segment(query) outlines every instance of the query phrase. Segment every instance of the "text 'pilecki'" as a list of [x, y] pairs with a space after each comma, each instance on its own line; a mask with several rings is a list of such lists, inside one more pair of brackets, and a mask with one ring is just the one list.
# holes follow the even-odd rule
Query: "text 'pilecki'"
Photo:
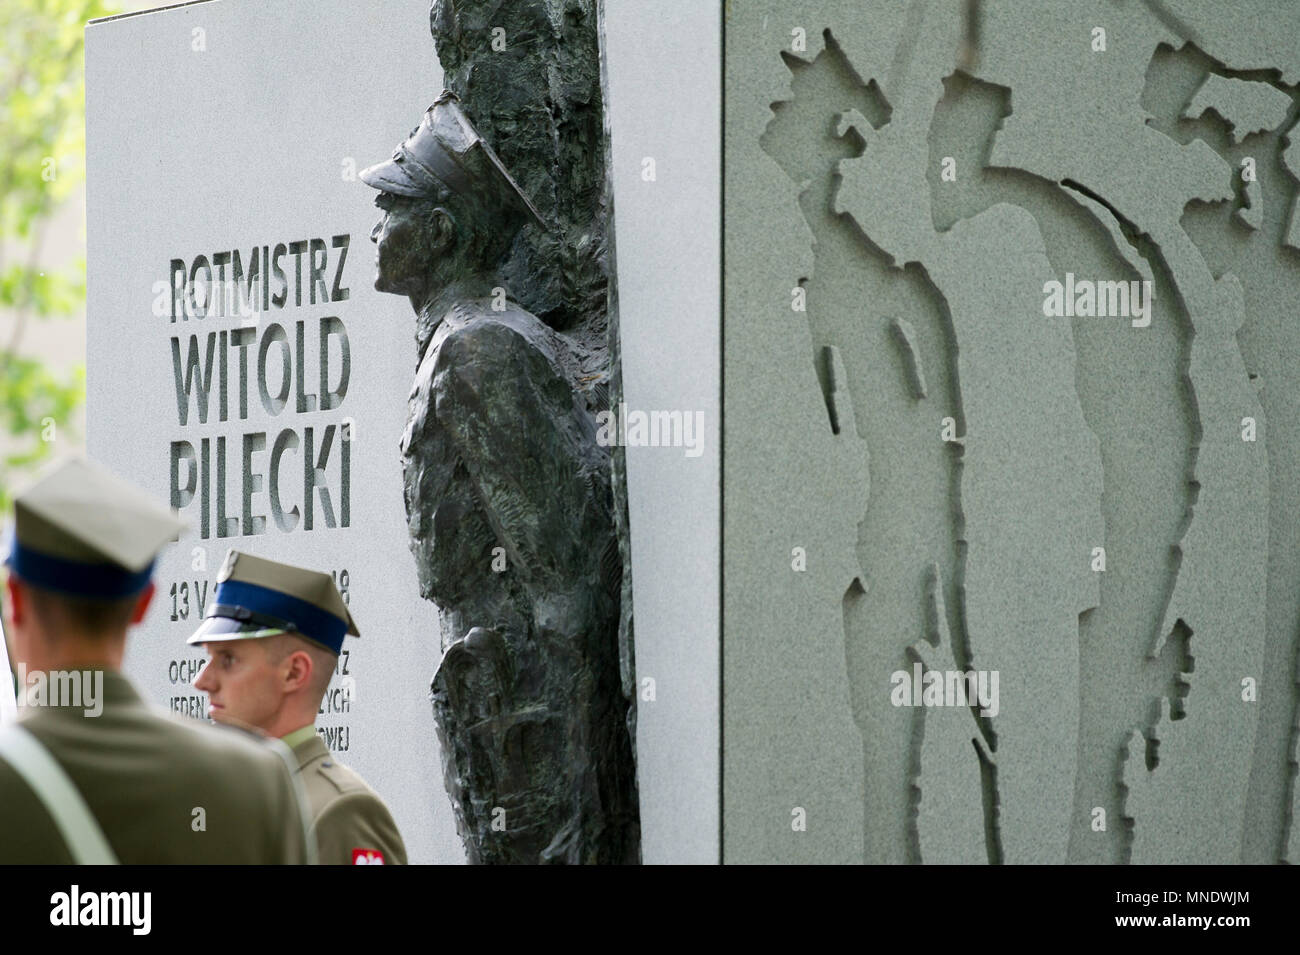
[[[320, 419], [321, 412], [336, 412], [344, 402], [350, 377], [350, 350], [347, 329], [337, 313], [294, 320], [268, 320], [271, 311], [327, 304], [334, 313], [351, 292], [342, 282], [350, 235], [336, 235], [329, 241], [319, 238], [254, 247], [245, 257], [237, 250], [171, 260], [169, 286], [172, 360], [179, 426], [189, 432], [205, 427], [211, 434], [188, 434], [171, 441], [169, 457], [171, 505], [181, 512], [197, 513], [200, 538], [259, 535], [273, 527], [283, 532], [350, 526], [351, 419]], [[282, 427], [231, 434], [220, 425], [235, 420], [279, 418], [286, 415], [313, 416]]]

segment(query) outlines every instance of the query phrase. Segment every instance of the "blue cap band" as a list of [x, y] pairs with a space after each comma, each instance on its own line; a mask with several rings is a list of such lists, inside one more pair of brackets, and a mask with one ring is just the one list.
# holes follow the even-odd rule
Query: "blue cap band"
[[283, 592], [248, 582], [227, 580], [218, 584], [213, 598], [215, 605], [242, 607], [254, 613], [278, 618], [292, 624], [303, 635], [323, 645], [337, 654], [341, 650], [348, 626], [345, 621], [309, 602]]
[[23, 546], [15, 537], [11, 537], [6, 563], [14, 574], [35, 586], [76, 596], [105, 599], [122, 598], [140, 593], [149, 583], [154, 567], [153, 560], [142, 571], [132, 572], [118, 565], [105, 563], [86, 563], [45, 554]]

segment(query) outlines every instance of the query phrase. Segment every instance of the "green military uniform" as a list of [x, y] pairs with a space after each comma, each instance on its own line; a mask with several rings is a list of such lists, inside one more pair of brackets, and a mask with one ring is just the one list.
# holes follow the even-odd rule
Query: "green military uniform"
[[[120, 674], [104, 670], [102, 714], [88, 719], [80, 708], [46, 706], [26, 709], [21, 725], [49, 751], [80, 792], [118, 860], [123, 863], [168, 864], [307, 863], [307, 838], [298, 799], [280, 756], [241, 733], [155, 713]], [[0, 759], [0, 864], [70, 863], [76, 860], [49, 812], [11, 765]]]
[[[191, 645], [232, 640], [258, 639], [287, 633], [306, 639], [338, 656], [345, 636], [359, 636], [359, 631], [331, 575], [230, 550], [219, 573], [213, 601], [200, 628], [186, 641]], [[406, 850], [396, 823], [383, 801], [358, 774], [336, 761], [312, 725], [307, 725], [282, 738], [297, 760], [298, 775], [308, 800], [320, 864], [407, 864]]]
[[407, 864], [406, 850], [397, 826], [385, 804], [357, 773], [337, 762], [314, 727], [310, 726], [284, 737], [284, 742], [292, 748], [313, 816], [312, 822], [321, 864]]
[[[97, 714], [66, 699], [21, 707], [18, 724], [0, 727], [0, 864], [65, 863], [90, 859], [128, 863], [302, 863], [314, 860], [301, 794], [279, 753], [238, 732], [171, 717], [143, 702], [126, 678], [115, 671], [90, 667], [73, 672], [91, 685], [99, 683]], [[156, 552], [182, 528], [169, 511], [107, 472], [80, 459], [70, 459], [15, 499], [15, 524], [6, 564], [19, 579], [45, 590], [90, 597], [116, 598], [138, 593], [148, 584]], [[32, 787], [45, 780], [41, 795]]]

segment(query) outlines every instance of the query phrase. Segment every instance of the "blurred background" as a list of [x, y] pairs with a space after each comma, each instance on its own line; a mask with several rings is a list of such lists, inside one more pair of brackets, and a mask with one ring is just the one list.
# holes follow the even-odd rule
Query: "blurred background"
[[84, 27], [87, 20], [161, 6], [156, 2], [103, 2], [99, 0], [5, 0], [0, 6], [0, 509], [7, 505], [11, 490], [52, 454], [84, 449], [85, 287]]

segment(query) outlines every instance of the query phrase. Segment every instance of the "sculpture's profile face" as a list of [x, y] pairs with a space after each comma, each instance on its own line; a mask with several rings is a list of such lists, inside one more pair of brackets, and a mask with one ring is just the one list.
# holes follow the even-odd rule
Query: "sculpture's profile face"
[[430, 236], [431, 226], [425, 204], [411, 198], [380, 192], [375, 204], [385, 213], [371, 232], [371, 240], [377, 244], [375, 289], [382, 292], [405, 295], [416, 295], [422, 292], [435, 265], [436, 250]]

